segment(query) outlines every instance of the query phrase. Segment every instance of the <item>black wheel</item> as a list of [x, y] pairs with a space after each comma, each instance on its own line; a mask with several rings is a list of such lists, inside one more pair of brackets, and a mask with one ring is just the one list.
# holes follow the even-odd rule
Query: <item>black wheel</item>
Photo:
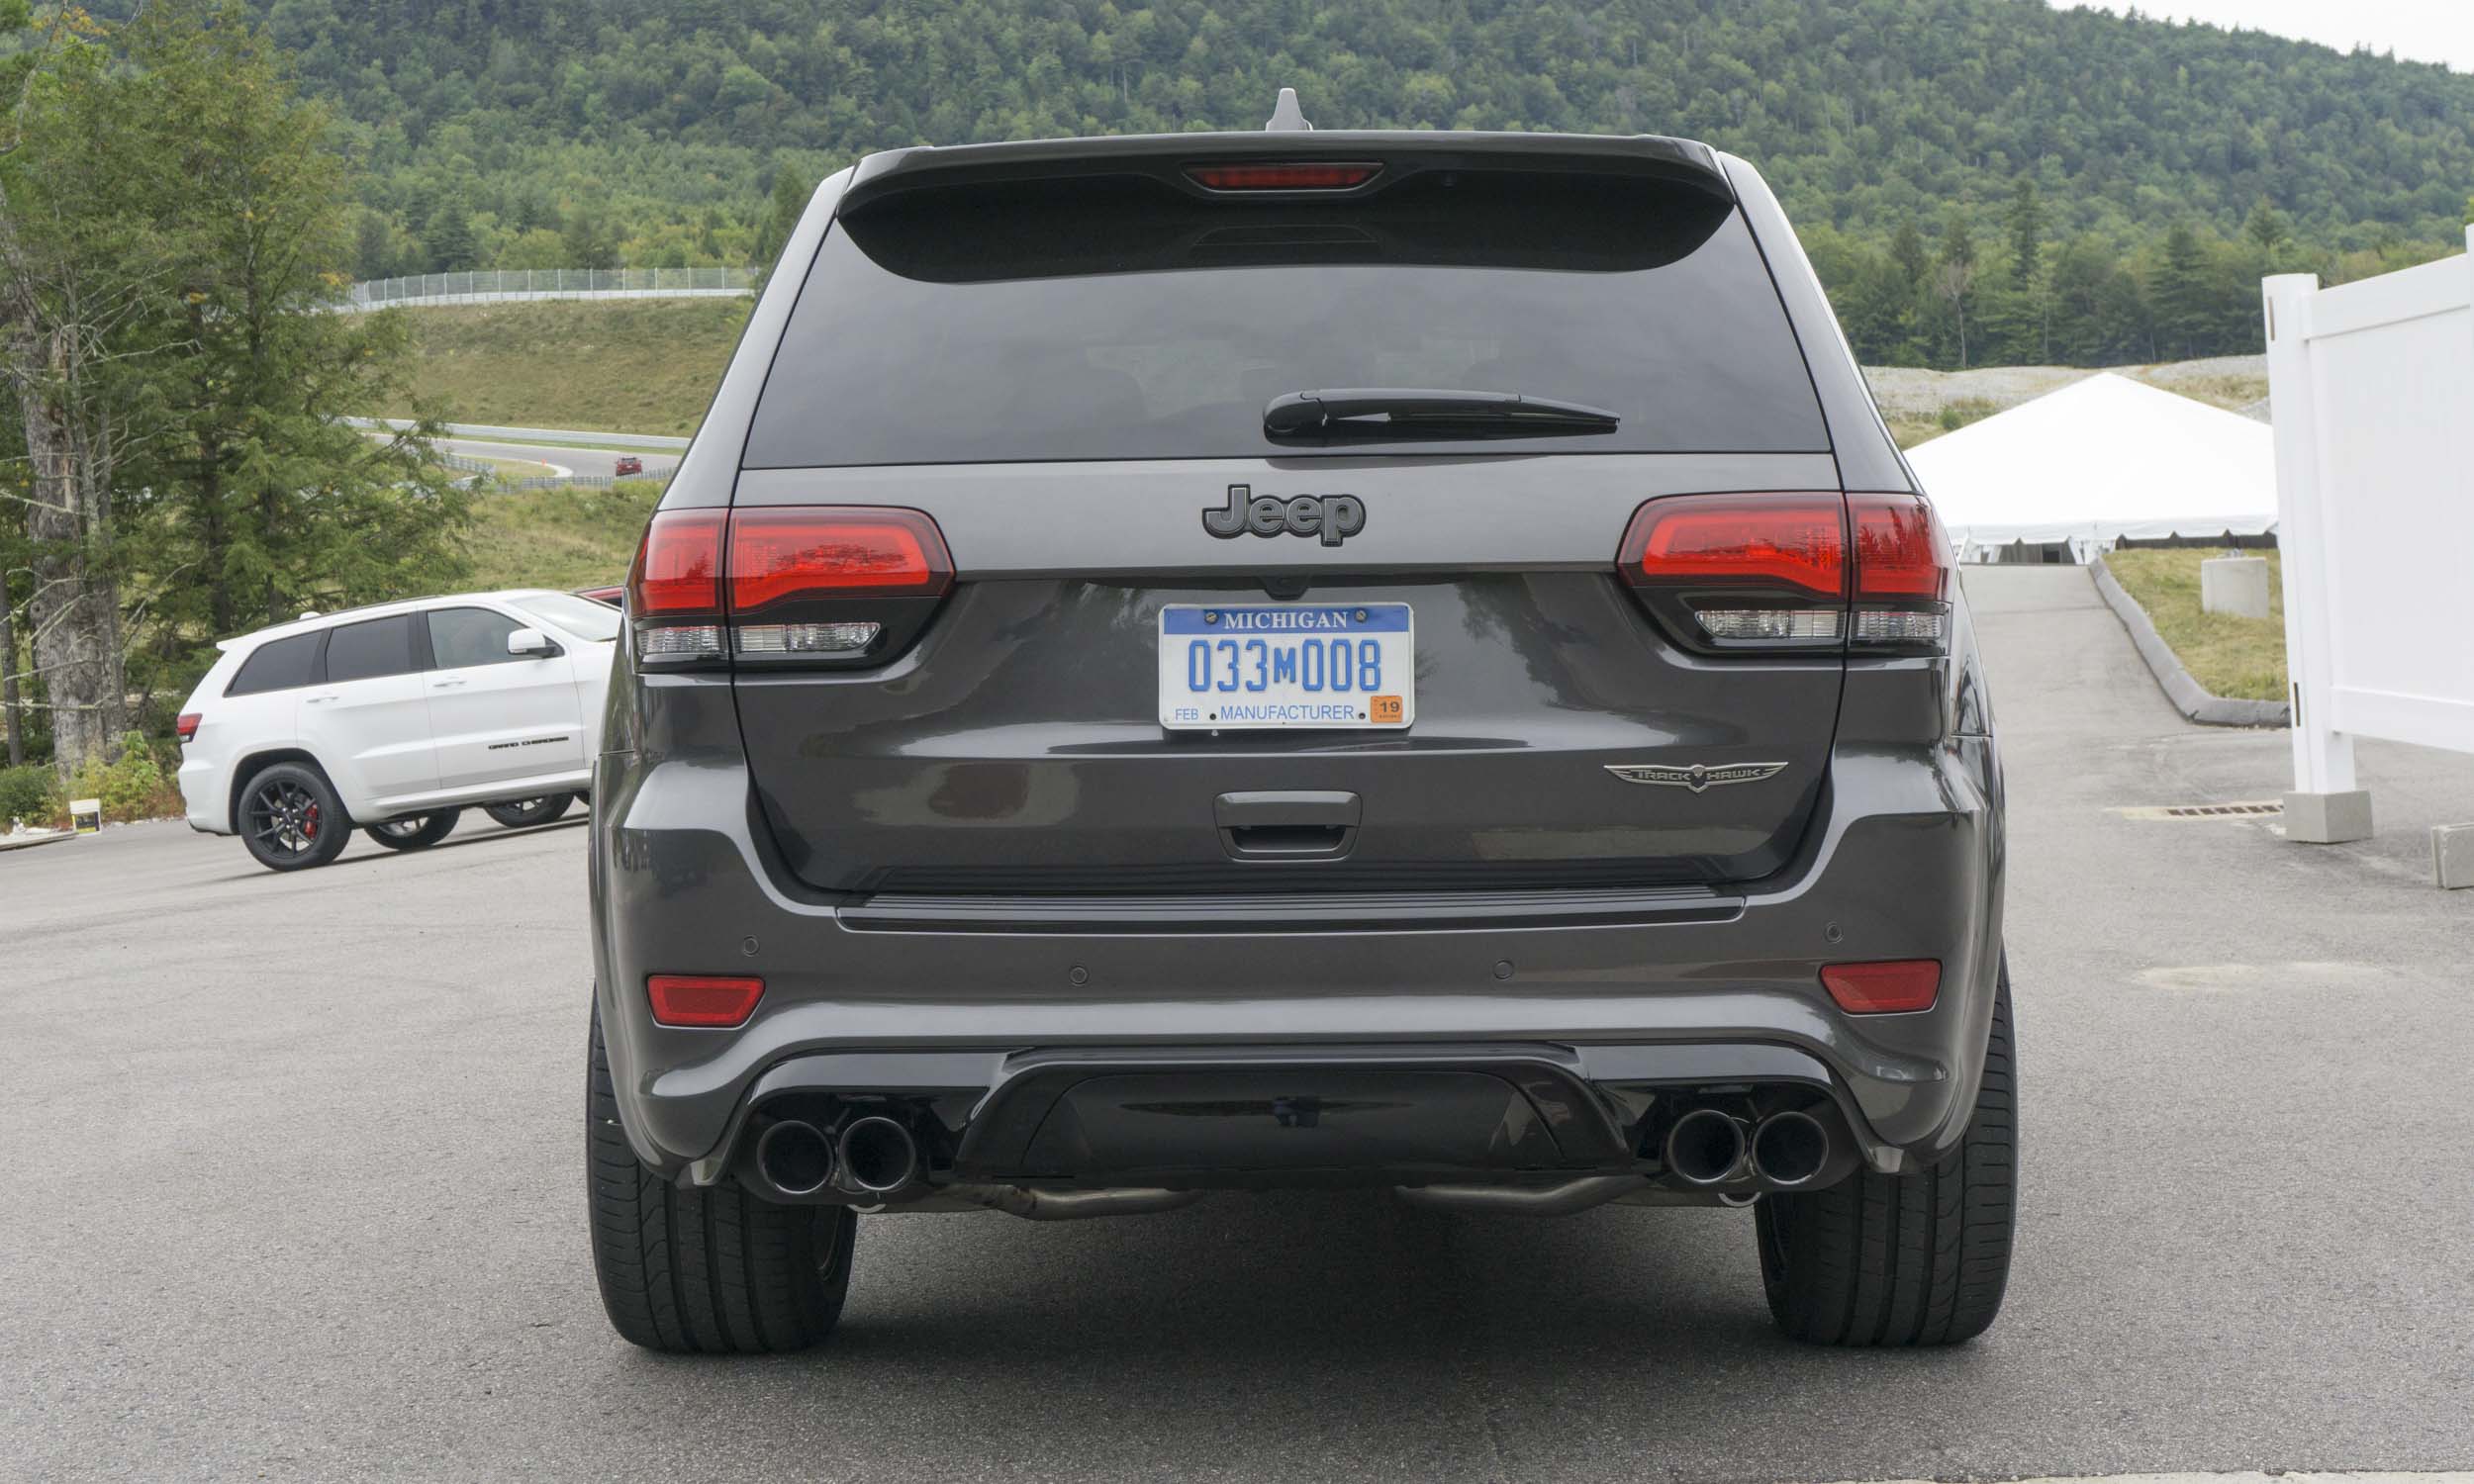
[[1962, 1145], [1938, 1162], [1892, 1177], [1862, 1169], [1837, 1186], [1816, 1192], [1765, 1195], [1757, 1207], [1756, 1222], [1768, 1304], [1778, 1328], [1800, 1342], [1855, 1346], [1915, 1346], [1958, 1344], [1989, 1328], [2003, 1302], [2013, 1247], [2016, 1167], [2016, 1085], [2009, 983], [2005, 960], [2000, 974], [1983, 1078]]
[[548, 823], [563, 816], [573, 800], [573, 794], [561, 793], [537, 798], [484, 805], [484, 812], [501, 825], [512, 828]]
[[375, 843], [398, 851], [422, 849], [437, 843], [452, 831], [460, 815], [460, 809], [447, 809], [429, 814], [389, 821], [364, 828], [364, 833]]
[[315, 768], [295, 763], [277, 763], [260, 770], [243, 788], [238, 812], [239, 833], [251, 855], [269, 870], [288, 871], [329, 864], [342, 852], [354, 828], [326, 778]]
[[783, 1352], [804, 1349], [823, 1340], [837, 1324], [847, 1291], [857, 1216], [846, 1207], [780, 1206], [759, 1200], [730, 1180], [707, 1188], [684, 1188], [653, 1173], [637, 1159], [618, 1121], [597, 1007], [590, 1035], [587, 1121], [587, 1154], [593, 1262], [607, 1316], [621, 1337], [642, 1347], [669, 1352]]

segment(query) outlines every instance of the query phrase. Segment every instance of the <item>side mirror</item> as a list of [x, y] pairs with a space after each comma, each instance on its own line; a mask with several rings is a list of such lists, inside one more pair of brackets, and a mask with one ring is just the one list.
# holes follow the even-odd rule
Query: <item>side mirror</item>
[[507, 648], [509, 655], [542, 658], [555, 655], [561, 652], [557, 644], [538, 628], [519, 628], [508, 635]]

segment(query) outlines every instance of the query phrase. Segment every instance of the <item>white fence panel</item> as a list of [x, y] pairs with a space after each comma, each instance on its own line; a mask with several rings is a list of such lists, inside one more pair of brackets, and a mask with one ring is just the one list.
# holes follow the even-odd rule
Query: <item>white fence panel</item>
[[756, 274], [751, 268], [706, 267], [694, 268], [486, 270], [410, 276], [354, 283], [348, 293], [346, 308], [371, 309], [407, 304], [440, 305], [558, 299], [725, 297], [751, 294]]
[[2295, 795], [2288, 807], [2288, 835], [2305, 839], [2357, 839], [2370, 829], [2368, 797], [2356, 787], [2352, 740], [2365, 735], [2474, 753], [2474, 229], [2468, 229], [2469, 253], [2327, 290], [2312, 275], [2281, 275], [2263, 281], [2276, 448], [2288, 659], [2292, 685]]

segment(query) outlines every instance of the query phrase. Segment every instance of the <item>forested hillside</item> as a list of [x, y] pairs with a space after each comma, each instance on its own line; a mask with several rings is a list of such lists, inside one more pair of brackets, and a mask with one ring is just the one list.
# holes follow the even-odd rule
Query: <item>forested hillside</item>
[[872, 147], [1050, 135], [1260, 125], [1280, 85], [1295, 85], [1317, 124], [1676, 133], [1708, 139], [1759, 161], [1796, 215], [1868, 361], [1954, 364], [1997, 358], [2104, 362], [2257, 348], [2256, 272], [2298, 266], [2344, 278], [2456, 246], [2474, 182], [2474, 76], [2260, 36], [2050, 8], [2042, 0], [1159, 0], [1148, 6], [1047, 0], [266, 0], [262, 11], [314, 89], [337, 99], [369, 167], [357, 266], [363, 276], [454, 267], [744, 262], [767, 255], [782, 208], [827, 171]]

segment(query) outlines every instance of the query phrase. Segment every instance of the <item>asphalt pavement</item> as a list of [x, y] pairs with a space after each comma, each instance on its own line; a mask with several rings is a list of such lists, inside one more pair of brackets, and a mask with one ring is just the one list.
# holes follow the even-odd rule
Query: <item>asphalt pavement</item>
[[1985, 1340], [1949, 1352], [1808, 1350], [1774, 1337], [1760, 1299], [1748, 1213], [1611, 1208], [1560, 1221], [1423, 1215], [1377, 1195], [1223, 1196], [1170, 1216], [1040, 1226], [999, 1216], [867, 1218], [843, 1330], [819, 1352], [766, 1360], [660, 1359], [626, 1347], [605, 1328], [585, 1257], [580, 1125], [587, 1005], [583, 834], [572, 822], [511, 834], [474, 815], [441, 847], [399, 857], [358, 841], [334, 867], [283, 877], [255, 869], [237, 843], [154, 824], [0, 858], [0, 1476], [20, 1478], [998, 1478], [1857, 1480], [2187, 1470], [2433, 1469], [2474, 1465], [2473, 895], [2428, 884], [2426, 826], [2474, 820], [2474, 760], [2394, 746], [2361, 749], [2382, 834], [2357, 846], [2289, 845], [2269, 820], [2140, 818], [2143, 806], [2275, 797], [2287, 777], [2283, 734], [2202, 732], [2167, 707], [2080, 570], [1971, 571], [2010, 777], [2009, 921], [2024, 1097], [2021, 1232], [2007, 1313]]
[[[516, 443], [448, 437], [436, 440], [440, 449], [472, 457], [515, 460], [551, 466], [542, 473], [567, 473], [600, 477], [614, 477], [617, 461], [623, 456], [641, 459], [642, 471], [637, 477], [666, 480], [679, 462], [679, 453], [663, 451], [632, 451]], [[520, 476], [535, 471], [509, 471]]]

